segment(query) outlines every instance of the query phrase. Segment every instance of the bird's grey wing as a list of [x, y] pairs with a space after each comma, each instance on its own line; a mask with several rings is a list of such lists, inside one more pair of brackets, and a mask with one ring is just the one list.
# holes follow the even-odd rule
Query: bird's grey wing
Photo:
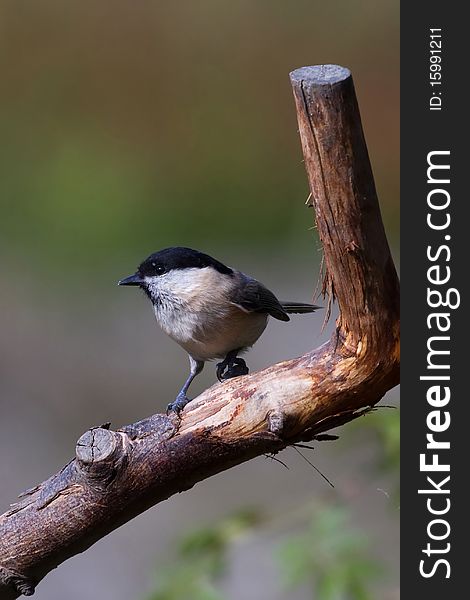
[[244, 280], [244, 285], [238, 286], [232, 301], [243, 310], [247, 312], [266, 313], [281, 321], [289, 321], [290, 319], [281, 304], [272, 292], [258, 281], [243, 275]]

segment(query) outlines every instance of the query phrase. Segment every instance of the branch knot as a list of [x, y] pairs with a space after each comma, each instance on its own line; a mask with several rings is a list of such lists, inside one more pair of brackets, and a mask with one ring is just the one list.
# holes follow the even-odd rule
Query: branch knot
[[97, 427], [89, 430], [82, 435], [77, 442], [76, 449], [77, 466], [82, 475], [88, 480], [93, 482], [91, 485], [98, 488], [107, 487], [111, 481], [115, 479], [118, 471], [121, 470], [127, 459], [127, 453], [124, 443], [125, 434], [121, 434], [101, 427]]

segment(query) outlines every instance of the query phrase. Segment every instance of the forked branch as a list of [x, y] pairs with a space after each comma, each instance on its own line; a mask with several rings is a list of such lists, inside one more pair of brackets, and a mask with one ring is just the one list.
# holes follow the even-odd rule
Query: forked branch
[[29, 491], [0, 518], [0, 600], [11, 600], [22, 594], [30, 595], [47, 573], [68, 558], [90, 547], [93, 543], [149, 507], [178, 492], [191, 488], [195, 483], [256, 456], [278, 451], [295, 442], [311, 440], [318, 434], [350, 420], [374, 404], [399, 381], [399, 285], [383, 227], [351, 75], [347, 69], [330, 65], [300, 68], [291, 74], [302, 146], [324, 257], [324, 291], [331, 303], [336, 298], [341, 312], [331, 341], [297, 359], [282, 362], [260, 372], [213, 386], [188, 405], [180, 419], [159, 414], [114, 432], [105, 427], [90, 429], [78, 440], [75, 459], [50, 479]]

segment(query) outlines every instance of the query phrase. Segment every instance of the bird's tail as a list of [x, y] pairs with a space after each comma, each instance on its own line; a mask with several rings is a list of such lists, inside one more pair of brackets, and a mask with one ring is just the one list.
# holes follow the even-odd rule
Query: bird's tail
[[293, 313], [298, 314], [312, 313], [321, 308], [321, 306], [304, 303], [294, 302], [280, 302], [285, 312], [291, 314]]

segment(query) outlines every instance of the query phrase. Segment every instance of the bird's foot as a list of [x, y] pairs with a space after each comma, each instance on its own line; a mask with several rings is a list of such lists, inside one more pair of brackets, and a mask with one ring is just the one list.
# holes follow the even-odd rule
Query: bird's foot
[[249, 372], [249, 370], [244, 359], [237, 357], [235, 357], [230, 359], [226, 358], [223, 362], [217, 364], [217, 372], [216, 370], [217, 377], [221, 382], [228, 379], [240, 376], [247, 375]]
[[217, 363], [216, 368], [216, 374], [217, 378], [221, 383], [224, 379], [224, 372], [227, 367], [229, 362], [226, 357], [223, 362]]
[[178, 416], [179, 416], [181, 412], [189, 401], [190, 401], [184, 393], [179, 393], [174, 402], [170, 403], [167, 407], [166, 414], [168, 415], [173, 412]]
[[246, 364], [245, 360], [241, 358], [235, 358], [233, 365], [229, 368], [225, 374], [225, 379], [241, 376], [247, 375], [249, 373], [249, 369]]

